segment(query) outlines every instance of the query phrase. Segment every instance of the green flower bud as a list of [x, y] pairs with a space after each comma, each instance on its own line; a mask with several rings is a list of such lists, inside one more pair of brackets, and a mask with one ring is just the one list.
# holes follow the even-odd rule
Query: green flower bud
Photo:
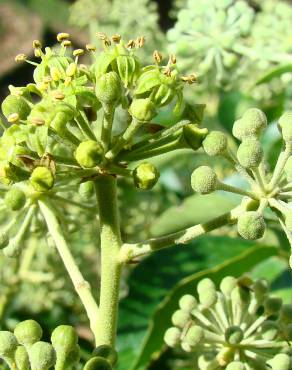
[[227, 277], [223, 278], [220, 284], [220, 289], [223, 294], [227, 297], [230, 297], [232, 291], [237, 285], [237, 279], [231, 276], [225, 276]]
[[280, 317], [282, 322], [286, 323], [284, 324], [292, 323], [292, 304], [284, 304], [281, 308], [281, 313]]
[[129, 112], [137, 121], [142, 122], [148, 122], [152, 120], [153, 118], [157, 113], [155, 107], [153, 103], [150, 99], [134, 99], [131, 104], [129, 110]]
[[24, 206], [26, 202], [26, 197], [23, 191], [17, 188], [12, 188], [5, 194], [4, 201], [5, 205], [12, 210], [15, 211], [19, 210], [24, 207]]
[[160, 176], [158, 171], [155, 166], [148, 162], [146, 162], [138, 165], [133, 171], [133, 178], [135, 186], [140, 189], [147, 190], [148, 190], [154, 187], [154, 186], [157, 182]]
[[292, 156], [290, 156], [287, 161], [285, 167], [285, 171], [288, 181], [292, 181]]
[[172, 316], [172, 323], [173, 325], [182, 329], [186, 326], [190, 319], [190, 316], [188, 312], [181, 310], [176, 310]]
[[271, 341], [275, 340], [278, 334], [279, 330], [277, 323], [273, 321], [268, 321], [268, 320], [264, 322], [261, 327], [261, 336], [266, 340]]
[[229, 363], [226, 368], [226, 370], [246, 370], [246, 366], [241, 362], [237, 361], [232, 361], [234, 362]]
[[190, 312], [197, 306], [197, 301], [195, 297], [189, 294], [185, 294], [187, 295], [182, 296], [179, 301], [179, 306], [183, 311]]
[[217, 176], [213, 169], [207, 166], [201, 166], [194, 170], [191, 176], [191, 185], [194, 191], [198, 192], [200, 194], [207, 194], [211, 193], [215, 191], [217, 186]]
[[243, 214], [238, 217], [237, 228], [239, 234], [245, 239], [249, 240], [253, 240], [260, 239], [264, 234], [266, 226], [265, 223], [263, 216], [254, 211], [250, 211]]
[[260, 142], [254, 139], [245, 139], [240, 145], [237, 152], [237, 157], [239, 161], [240, 164], [244, 167], [249, 168], [253, 168], [258, 167], [261, 162], [263, 158], [263, 150], [261, 146]]
[[217, 294], [215, 285], [211, 279], [207, 278], [205, 278], [199, 282], [197, 286], [197, 290], [199, 297], [200, 302], [203, 306], [207, 307], [211, 307], [213, 305], [217, 302]]
[[84, 370], [111, 370], [112, 368], [110, 364], [105, 358], [96, 356], [87, 361], [87, 362], [84, 367]]
[[118, 357], [117, 351], [112, 347], [108, 345], [101, 345], [97, 347], [96, 347], [93, 352], [93, 355], [104, 358], [113, 366], [117, 363]]
[[245, 112], [242, 118], [234, 123], [233, 130], [233, 135], [240, 140], [243, 140], [250, 137], [254, 138], [259, 136], [261, 132], [267, 125], [267, 119], [264, 113], [260, 110], [256, 108], [251, 108]]
[[173, 348], [177, 346], [180, 340], [181, 335], [181, 331], [177, 328], [175, 327], [171, 327], [165, 332], [164, 339], [165, 342], [168, 346]]
[[92, 168], [96, 166], [100, 163], [102, 159], [103, 151], [102, 147], [100, 143], [92, 140], [88, 140], [79, 144], [77, 148], [75, 153], [75, 157], [80, 166], [84, 167], [85, 168]]
[[82, 199], [87, 200], [91, 199], [95, 193], [95, 189], [93, 181], [85, 181], [87, 182], [82, 182], [79, 187], [79, 195], [80, 195]]
[[41, 192], [45, 192], [51, 189], [54, 185], [54, 177], [51, 171], [51, 170], [46, 167], [36, 167], [33, 171], [30, 177], [30, 182], [35, 191]]
[[5, 232], [1, 232], [0, 235], [0, 249], [2, 249], [8, 246], [9, 242], [9, 235], [4, 231]]
[[122, 92], [122, 86], [121, 81], [117, 73], [113, 71], [111, 71], [97, 78], [95, 90], [97, 98], [103, 103], [112, 107], [118, 104], [121, 98]]
[[203, 147], [206, 153], [210, 156], [215, 156], [224, 154], [227, 148], [228, 144], [227, 136], [222, 132], [218, 131], [214, 131], [207, 135], [207, 136], [203, 142]]
[[18, 345], [16, 337], [10, 332], [8, 331], [0, 331], [0, 358], [13, 356], [14, 353]]
[[265, 300], [264, 305], [264, 312], [266, 316], [270, 316], [276, 314], [281, 310], [282, 304], [282, 299], [277, 297], [269, 297]]
[[184, 338], [183, 337], [183, 342], [187, 343], [189, 346], [194, 347], [196, 346], [203, 340], [204, 336], [204, 331], [201, 327], [194, 325], [190, 327], [190, 328], [187, 332]]
[[8, 95], [4, 100], [1, 107], [2, 109], [3, 115], [7, 118], [11, 115], [17, 113], [20, 120], [25, 120], [29, 114], [31, 109], [30, 108], [28, 104], [23, 97], [14, 95]]
[[30, 370], [29, 357], [26, 350], [24, 346], [18, 346], [16, 350], [14, 355], [15, 363], [17, 367], [18, 370]]
[[234, 345], [239, 344], [242, 340], [244, 336], [244, 334], [242, 330], [239, 326], [229, 326], [225, 331], [225, 339], [229, 344]]
[[209, 131], [205, 128], [201, 128], [197, 126], [199, 125], [193, 124], [188, 124], [183, 127], [183, 130], [184, 138], [188, 145], [194, 150], [198, 150], [202, 145], [202, 143]]
[[286, 127], [291, 126], [292, 126], [292, 112], [290, 111], [288, 112], [286, 112], [280, 117], [278, 122], [281, 129], [286, 126]]
[[37, 342], [41, 339], [43, 332], [41, 326], [34, 320], [26, 320], [17, 324], [14, 330], [14, 334], [18, 341], [18, 343], [24, 346], [30, 346]]
[[72, 326], [66, 325], [61, 325], [57, 327], [56, 327], [52, 333], [51, 338], [51, 342], [54, 348], [57, 353], [59, 352], [68, 353], [78, 344], [78, 338], [77, 334], [75, 330]]
[[29, 357], [31, 366], [31, 370], [47, 370], [54, 366], [54, 365], [56, 361], [56, 357], [55, 352], [51, 344], [42, 341], [38, 341], [31, 346], [29, 352]]
[[273, 370], [289, 370], [291, 369], [290, 365], [291, 363], [290, 358], [287, 354], [281, 353], [279, 354], [277, 354], [273, 359], [268, 361], [267, 363], [271, 368]]

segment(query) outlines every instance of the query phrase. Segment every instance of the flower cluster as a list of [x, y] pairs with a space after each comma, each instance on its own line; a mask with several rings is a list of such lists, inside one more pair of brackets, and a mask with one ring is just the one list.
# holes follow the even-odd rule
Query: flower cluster
[[292, 338], [292, 305], [282, 304], [282, 299], [269, 295], [267, 282], [263, 280], [253, 281], [247, 277], [235, 278], [227, 275], [220, 283], [220, 290], [216, 290], [214, 282], [208, 278], [201, 280], [197, 285], [197, 298], [190, 294], [182, 296], [179, 302], [179, 308], [172, 316], [172, 327], [167, 330], [164, 337], [166, 344], [173, 348], [180, 347], [185, 351], [198, 354], [198, 369], [203, 370], [214, 370], [218, 369], [235, 370], [262, 370], [267, 369], [280, 370], [290, 370], [292, 362], [290, 342]]
[[235, 154], [228, 145], [227, 136], [221, 131], [212, 131], [203, 142], [203, 149], [210, 156], [222, 156], [230, 162], [241, 176], [245, 178], [249, 184], [250, 190], [243, 189], [223, 183], [219, 180], [214, 170], [207, 166], [198, 167], [192, 174], [192, 186], [195, 191], [201, 194], [208, 194], [217, 190], [221, 190], [243, 195], [244, 199], [236, 217], [238, 232], [243, 238], [253, 240], [261, 238], [264, 234], [266, 226], [265, 221], [265, 212], [267, 208], [271, 209], [278, 219], [291, 245], [292, 220], [292, 210], [290, 204], [292, 194], [291, 182], [292, 176], [291, 171], [292, 135], [292, 116], [291, 112], [284, 113], [277, 122], [283, 141], [283, 149], [279, 155], [275, 168], [272, 172], [267, 168], [262, 147], [260, 141], [260, 136], [267, 125], [267, 120], [265, 114], [257, 108], [251, 108], [238, 120], [233, 124], [233, 135], [241, 142]]

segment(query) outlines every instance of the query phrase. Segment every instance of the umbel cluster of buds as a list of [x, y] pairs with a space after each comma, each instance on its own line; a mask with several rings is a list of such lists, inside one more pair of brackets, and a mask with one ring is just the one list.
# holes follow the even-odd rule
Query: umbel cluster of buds
[[[54, 329], [51, 336], [51, 344], [42, 340], [43, 332], [41, 327], [35, 320], [27, 320], [17, 324], [13, 333], [9, 331], [0, 331], [0, 358], [8, 365], [11, 370], [47, 370], [51, 369], [60, 370], [70, 370], [79, 364], [80, 358], [80, 348], [78, 344], [78, 337], [74, 327], [67, 325], [61, 325]], [[101, 345], [94, 350], [91, 357], [84, 366], [84, 370], [111, 370], [117, 361], [117, 352], [108, 345]]]
[[269, 286], [265, 280], [259, 280], [253, 281], [247, 277], [235, 278], [227, 275], [220, 283], [220, 289], [216, 290], [214, 282], [208, 278], [201, 280], [197, 285], [197, 293], [196, 297], [190, 294], [182, 296], [179, 302], [179, 308], [172, 316], [172, 327], [167, 330], [164, 337], [166, 344], [174, 348], [180, 348], [187, 352], [196, 353], [198, 369], [203, 370], [218, 370], [222, 369], [231, 370], [290, 370], [292, 365], [292, 354], [290, 344], [292, 337], [292, 305], [282, 304], [282, 299], [269, 295]]
[[[3, 124], [5, 129], [0, 139], [0, 189], [3, 199], [2, 209], [12, 211], [13, 221], [5, 225], [0, 237], [0, 247], [8, 257], [15, 257], [21, 252], [24, 236], [35, 218], [42, 224], [42, 217], [38, 215], [38, 200], [46, 198], [53, 199], [55, 209], [63, 210], [65, 203], [72, 200], [72, 195], [68, 194], [68, 189], [78, 195], [78, 187], [83, 200], [94, 194], [93, 179], [101, 174], [129, 177], [137, 188], [147, 190], [155, 185], [159, 177], [159, 173], [152, 163], [143, 160], [166, 152], [180, 148], [199, 149], [208, 131], [199, 126], [204, 106], [198, 106], [195, 112], [183, 99], [183, 85], [195, 82], [195, 76], [179, 76], [175, 57], [171, 55], [166, 65], [162, 65], [163, 59], [160, 53], [155, 51], [153, 55], [154, 63], [142, 68], [142, 63], [135, 54], [135, 50], [144, 46], [144, 37], [124, 42], [118, 34], [108, 38], [103, 32], [97, 35], [103, 44], [104, 50], [98, 54], [92, 45], [86, 45], [86, 49], [72, 50], [69, 34], [61, 33], [56, 36], [60, 45], [57, 49], [43, 48], [38, 39], [33, 42], [34, 53], [40, 62], [29, 61], [25, 55], [21, 54], [16, 57], [16, 61], [25, 61], [35, 66], [33, 76], [34, 82], [22, 87], [9, 86], [10, 93], [2, 103], [2, 112], [6, 120]], [[171, 104], [177, 118], [176, 123], [170, 127], [160, 126], [151, 122], [163, 107]], [[92, 54], [93, 62], [88, 66], [81, 64], [79, 60], [86, 52]], [[122, 110], [125, 117], [123, 127], [118, 123]], [[129, 165], [137, 160], [141, 161], [136, 167]]]
[[[229, 147], [227, 137], [223, 132], [214, 131], [207, 135], [203, 142], [203, 149], [210, 156], [224, 156], [234, 167], [249, 183], [250, 189], [243, 189], [223, 183], [219, 180], [214, 170], [207, 166], [198, 167], [192, 174], [192, 189], [201, 194], [208, 194], [220, 190], [239, 194], [244, 196], [242, 203], [234, 212], [230, 221], [237, 222], [238, 233], [245, 239], [254, 240], [261, 238], [264, 234], [266, 226], [265, 219], [265, 213], [267, 208], [273, 211], [280, 223], [292, 247], [292, 209], [290, 203], [292, 196], [292, 122], [292, 112], [286, 112], [279, 118], [278, 125], [283, 141], [283, 148], [273, 171], [270, 171], [266, 163], [262, 146], [260, 142], [260, 135], [267, 126], [267, 120], [265, 114], [257, 108], [251, 108], [238, 120], [233, 125], [233, 136], [241, 142], [235, 154]], [[292, 259], [289, 264], [292, 265]]]

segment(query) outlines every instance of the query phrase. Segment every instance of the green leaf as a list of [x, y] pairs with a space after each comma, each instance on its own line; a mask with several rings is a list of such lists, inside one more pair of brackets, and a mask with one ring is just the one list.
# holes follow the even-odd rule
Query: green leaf
[[165, 332], [171, 325], [171, 316], [178, 306], [178, 301], [182, 295], [194, 292], [194, 288], [201, 278], [210, 277], [217, 285], [224, 276], [231, 275], [237, 277], [250, 270], [260, 262], [273, 255], [277, 255], [277, 248], [273, 247], [260, 246], [256, 246], [229, 260], [216, 267], [196, 273], [184, 279], [178, 283], [159, 306], [151, 321], [140, 353], [134, 365], [131, 370], [145, 369], [146, 365], [150, 363], [152, 358], [157, 355], [163, 346], [163, 337]]
[[283, 74], [287, 73], [292, 72], [292, 64], [287, 64], [285, 65], [277, 66], [269, 71], [258, 80], [257, 80], [255, 85], [258, 85], [263, 84], [269, 82], [273, 79], [279, 77]]
[[151, 235], [158, 236], [177, 231], [195, 224], [205, 222], [222, 214], [229, 211], [236, 206], [238, 202], [235, 201], [234, 198], [219, 192], [206, 195], [198, 195], [196, 194], [186, 198], [179, 206], [175, 206], [168, 209], [156, 220], [151, 229]]

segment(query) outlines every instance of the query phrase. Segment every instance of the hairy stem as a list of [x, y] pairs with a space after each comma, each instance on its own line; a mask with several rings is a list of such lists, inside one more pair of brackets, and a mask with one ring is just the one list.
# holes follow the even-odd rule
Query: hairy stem
[[101, 250], [101, 281], [99, 311], [99, 318], [96, 329], [97, 336], [96, 341], [96, 346], [106, 344], [114, 347], [115, 343], [117, 323], [118, 308], [120, 280], [122, 265], [119, 259], [119, 253], [122, 243], [120, 233], [120, 229], [117, 202], [116, 186], [116, 178], [111, 175], [100, 175], [95, 182], [97, 199], [99, 212], [100, 228]]
[[97, 304], [91, 293], [91, 288], [88, 282], [85, 280], [76, 263], [64, 236], [60, 223], [50, 203], [46, 198], [39, 201], [40, 209], [43, 215], [49, 231], [54, 241], [61, 258], [68, 273], [71, 279], [75, 289], [87, 313], [90, 322], [90, 326], [96, 339], [97, 335], [95, 330], [99, 312]]

